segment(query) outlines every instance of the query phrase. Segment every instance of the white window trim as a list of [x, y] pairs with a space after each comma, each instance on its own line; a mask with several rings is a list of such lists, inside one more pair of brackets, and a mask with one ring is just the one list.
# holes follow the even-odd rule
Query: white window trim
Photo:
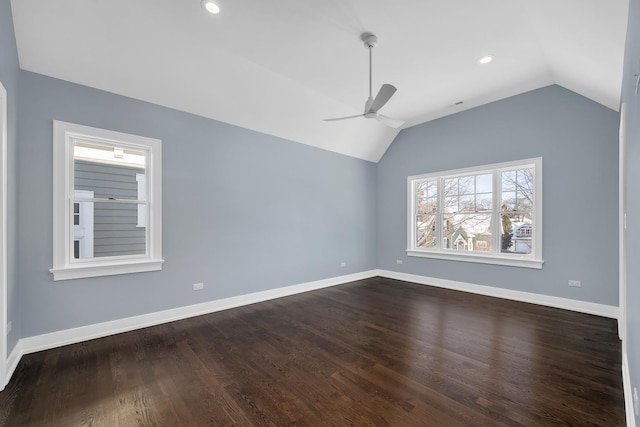
[[[162, 232], [161, 149], [161, 140], [58, 121], [54, 121], [53, 208], [53, 268], [49, 270], [53, 275], [55, 281], [62, 280], [102, 276], [162, 270]], [[73, 165], [73, 139], [84, 139], [112, 144], [116, 143], [121, 146], [148, 151], [146, 173], [149, 177], [146, 183], [149, 207], [146, 254], [141, 255], [95, 258], [84, 260], [73, 260], [71, 253], [73, 242], [73, 221], [71, 199], [73, 192], [73, 177], [70, 172]]]
[[[406, 254], [410, 256], [448, 260], [541, 269], [544, 262], [542, 256], [542, 157], [534, 158], [454, 170], [411, 176], [407, 177], [407, 219], [408, 230]], [[415, 238], [415, 206], [414, 181], [435, 178], [441, 178], [477, 174], [481, 172], [495, 171], [503, 169], [520, 168], [526, 166], [534, 166], [534, 183], [535, 187], [534, 198], [534, 210], [532, 214], [534, 228], [532, 253], [528, 255], [501, 253], [462, 252], [450, 250], [417, 248], [414, 246]], [[493, 214], [493, 230], [499, 230], [500, 215], [495, 215], [495, 212], [499, 212], [499, 203], [500, 197], [499, 188], [494, 180]], [[439, 236], [439, 229], [436, 236]]]
[[[7, 264], [7, 142], [8, 138], [7, 113], [8, 109], [7, 102], [7, 93], [4, 85], [0, 81], [0, 391], [4, 388], [9, 379], [5, 377], [9, 370], [7, 363], [8, 358], [7, 337], [10, 331], [8, 329], [8, 295]], [[18, 314], [14, 312], [14, 317]]]

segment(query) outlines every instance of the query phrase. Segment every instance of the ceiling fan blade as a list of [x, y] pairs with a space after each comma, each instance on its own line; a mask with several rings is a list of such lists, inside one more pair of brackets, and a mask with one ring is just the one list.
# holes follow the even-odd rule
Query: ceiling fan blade
[[385, 105], [397, 90], [393, 85], [388, 84], [384, 84], [379, 91], [369, 109], [368, 112], [376, 112]]
[[378, 114], [375, 118], [379, 121], [387, 126], [397, 129], [398, 128], [404, 124], [404, 121], [397, 120], [390, 117], [384, 115]]
[[336, 118], [325, 119], [322, 121], [336, 121], [350, 119], [354, 118], [363, 117], [363, 114], [360, 114], [351, 116]]

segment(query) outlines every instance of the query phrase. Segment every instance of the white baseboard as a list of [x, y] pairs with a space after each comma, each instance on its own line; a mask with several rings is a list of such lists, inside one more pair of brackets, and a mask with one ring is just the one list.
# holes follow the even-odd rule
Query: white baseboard
[[96, 324], [29, 337], [20, 339], [7, 360], [6, 369], [6, 376], [0, 384], [0, 392], [9, 381], [23, 355], [89, 340], [215, 312], [328, 287], [377, 276], [461, 291], [565, 309], [613, 318], [618, 318], [618, 307], [505, 289], [448, 280], [384, 270], [371, 270], [363, 272], [305, 283], [213, 301]]
[[206, 314], [315, 290], [373, 277], [377, 275], [377, 270], [363, 272], [310, 282], [208, 302], [106, 322], [24, 338], [20, 339], [7, 360], [5, 377], [0, 379], [0, 392], [7, 385], [15, 371], [20, 360], [23, 355], [116, 334]]
[[244, 295], [187, 306], [111, 321], [24, 338], [20, 340], [22, 355], [116, 334], [206, 314], [310, 291], [377, 276], [377, 269], [364, 272], [341, 276]]
[[539, 294], [461, 282], [443, 279], [410, 274], [385, 270], [378, 270], [378, 276], [438, 287], [494, 297], [530, 303], [564, 309], [579, 312], [617, 319], [619, 314], [619, 310], [617, 306], [613, 306]]
[[626, 352], [623, 352], [622, 359], [622, 373], [624, 393], [625, 405], [626, 418], [627, 422], [627, 427], [636, 427], [634, 411], [633, 399], [631, 381], [629, 369], [628, 360]]
[[20, 360], [23, 354], [22, 351], [22, 345], [20, 341], [18, 341], [11, 353], [8, 357], [6, 363], [6, 372], [5, 376], [0, 384], [0, 391], [4, 390], [4, 389], [9, 382], [12, 376], [15, 371]]

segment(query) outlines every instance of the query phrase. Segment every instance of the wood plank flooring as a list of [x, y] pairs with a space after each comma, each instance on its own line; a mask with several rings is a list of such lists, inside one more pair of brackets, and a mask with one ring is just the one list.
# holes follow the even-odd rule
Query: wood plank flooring
[[0, 395], [0, 424], [10, 426], [227, 426], [543, 426], [548, 425], [593, 426], [623, 426], [625, 422], [621, 372], [621, 350], [615, 320], [561, 310], [379, 278], [374, 278], [32, 354], [24, 357], [9, 385]]

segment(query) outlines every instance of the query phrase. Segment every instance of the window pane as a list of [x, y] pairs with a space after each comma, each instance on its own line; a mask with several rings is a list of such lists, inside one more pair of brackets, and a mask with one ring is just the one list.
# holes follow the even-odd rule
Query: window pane
[[533, 205], [532, 200], [527, 197], [522, 197], [520, 192], [518, 195], [516, 203], [516, 210], [521, 212], [525, 212], [530, 211], [533, 209]]
[[416, 232], [416, 247], [421, 248], [431, 248], [435, 246], [435, 229], [436, 215], [424, 215], [416, 217], [416, 223], [417, 227]]
[[419, 198], [426, 198], [427, 196], [427, 185], [428, 183], [424, 181], [416, 183], [416, 197]]
[[492, 210], [492, 194], [488, 193], [490, 194], [478, 194], [476, 198], [476, 210], [479, 211], [488, 211]]
[[459, 200], [457, 196], [452, 196], [450, 197], [446, 197], [445, 200], [445, 212], [453, 213], [458, 211], [458, 200]]
[[530, 198], [533, 194], [533, 169], [528, 168], [526, 169], [517, 170], [517, 187], [518, 191], [524, 193], [524, 196]]
[[516, 192], [514, 191], [503, 191], [502, 194], [501, 210], [504, 211], [515, 211], [516, 209]]
[[501, 217], [502, 224], [501, 245], [501, 252], [507, 253], [530, 254], [532, 250], [533, 234], [532, 214], [503, 214]]
[[468, 176], [464, 177], [460, 177], [459, 180], [458, 184], [459, 190], [459, 194], [474, 194], [475, 192], [475, 177], [473, 176]]
[[137, 209], [138, 205], [133, 203], [95, 203], [94, 228], [94, 257], [128, 255], [145, 254], [145, 228], [137, 227]]
[[476, 176], [476, 193], [491, 193], [493, 185], [492, 176], [491, 174], [480, 175]]
[[91, 202], [86, 199], [139, 200], [146, 200], [146, 194], [140, 194], [140, 182], [145, 176], [146, 155], [144, 151], [81, 140], [73, 140], [74, 163], [73, 168], [75, 205], [79, 208], [74, 218], [74, 242], [78, 242], [77, 257], [83, 259], [115, 256], [146, 254], [146, 235], [145, 222], [140, 223], [140, 207], [146, 215], [145, 206], [134, 203]]
[[416, 184], [416, 196], [424, 198], [425, 197], [437, 197], [437, 180], [430, 180], [428, 181], [421, 181]]
[[462, 251], [470, 251], [491, 252], [491, 214], [479, 213], [472, 214], [447, 214], [443, 215], [443, 222], [446, 226], [443, 230], [443, 248]]
[[146, 253], [146, 228], [137, 226], [138, 214], [138, 203], [92, 202], [80, 202], [79, 225], [74, 226], [73, 240], [78, 242], [78, 258], [84, 259], [110, 256], [137, 255]]
[[146, 158], [144, 151], [124, 149], [103, 144], [74, 141], [74, 190], [92, 191], [95, 198], [129, 199], [138, 200], [138, 185], [136, 179], [136, 174], [144, 174]]
[[430, 180], [432, 181], [428, 181], [427, 194], [428, 197], [437, 197], [438, 188], [436, 180]]
[[419, 215], [432, 213], [436, 213], [438, 209], [437, 188], [437, 181], [432, 180], [430, 181], [422, 181], [416, 184], [416, 200], [417, 214]]
[[419, 201], [417, 214], [432, 214], [437, 212], [438, 205], [437, 198], [432, 197], [430, 198], [426, 198]]
[[444, 195], [445, 197], [450, 196], [454, 196], [458, 194], [458, 179], [456, 178], [447, 178], [449, 179], [444, 179]]
[[533, 202], [533, 168], [527, 168], [505, 172], [502, 172], [502, 198], [501, 211], [526, 212], [530, 212], [534, 209]]
[[475, 212], [475, 196], [473, 195], [461, 195], [459, 201], [459, 211], [462, 212]]
[[429, 208], [428, 199], [424, 198], [417, 201], [416, 210], [417, 208], [416, 214], [421, 215], [429, 213]]
[[516, 187], [516, 171], [506, 171], [501, 173], [501, 183], [503, 192], [508, 191], [515, 191]]
[[533, 170], [529, 168], [527, 169], [522, 169], [517, 171], [517, 186], [518, 210], [529, 210], [533, 208]]
[[483, 174], [445, 179], [445, 213], [465, 212], [469, 213], [481, 211], [488, 211], [492, 209], [492, 174]]
[[437, 197], [429, 197], [427, 200], [427, 208], [430, 213], [436, 213], [438, 209], [438, 201]]

